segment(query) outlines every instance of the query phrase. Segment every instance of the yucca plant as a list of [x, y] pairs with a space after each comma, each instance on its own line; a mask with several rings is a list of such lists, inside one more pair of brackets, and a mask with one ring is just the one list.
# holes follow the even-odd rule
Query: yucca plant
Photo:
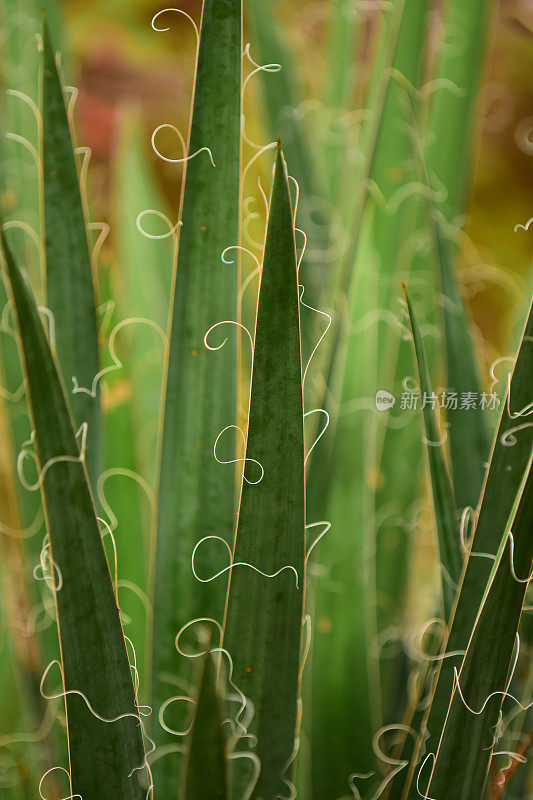
[[[533, 562], [532, 432], [533, 316], [529, 306], [514, 353], [496, 362], [486, 383], [458, 272], [477, 96], [490, 12], [487, 0], [451, 0], [435, 9], [418, 0], [398, 0], [361, 9], [344, 0], [329, 3], [331, 75], [322, 100], [306, 105], [276, 8], [256, 0], [203, 0], [189, 132], [183, 155], [165, 156], [156, 137], [165, 128], [184, 141], [174, 124], [159, 125], [152, 138], [154, 153], [183, 171], [177, 221], [163, 213], [132, 115], [125, 117], [113, 187], [116, 197], [111, 266], [98, 262], [108, 225], [89, 222], [85, 157], [80, 163], [69, 100], [50, 33], [54, 9], [38, 23], [31, 2], [24, 9], [38, 33], [38, 100], [6, 65], [12, 99], [32, 111], [33, 131], [23, 115], [12, 114], [2, 176], [2, 421], [0, 465], [2, 618], [0, 785], [5, 800], [45, 799], [342, 800], [349, 798], [508, 800], [528, 797], [531, 687], [528, 590]], [[261, 73], [266, 122], [274, 141], [256, 147], [245, 125], [249, 77]], [[164, 9], [152, 19], [153, 36], [163, 36], [178, 19], [196, 23], [179, 9]], [[6, 24], [15, 60], [20, 60], [20, 19], [7, 2]], [[426, 50], [427, 25], [438, 11], [444, 34]], [[430, 536], [433, 556], [414, 568], [423, 534]], [[429, 597], [421, 610], [408, 598], [422, 583]], [[243, 16], [257, 40], [243, 48]], [[36, 162], [29, 170], [18, 148], [25, 148]], [[153, 233], [148, 216], [167, 227]], [[418, 486], [427, 477], [429, 501]], [[425, 576], [438, 566], [438, 581]]]

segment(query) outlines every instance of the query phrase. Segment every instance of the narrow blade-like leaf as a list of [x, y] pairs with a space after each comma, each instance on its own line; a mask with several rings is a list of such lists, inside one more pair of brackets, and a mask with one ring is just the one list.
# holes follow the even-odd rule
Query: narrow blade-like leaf
[[449, 223], [464, 212], [467, 188], [471, 170], [471, 160], [476, 104], [482, 67], [485, 55], [491, 4], [490, 0], [450, 0], [444, 6], [441, 44], [434, 76], [436, 89], [432, 99], [429, 121], [430, 136], [426, 154], [431, 175], [445, 188], [443, 201], [439, 204]]
[[413, 339], [415, 359], [418, 376], [421, 402], [424, 424], [426, 449], [431, 483], [441, 567], [443, 571], [442, 580], [445, 620], [449, 619], [455, 594], [455, 588], [458, 584], [461, 576], [462, 562], [460, 547], [460, 534], [453, 489], [444, 456], [442, 437], [439, 431], [434, 411], [436, 396], [432, 390], [430, 377], [420, 327], [415, 309], [408, 290], [404, 285], [406, 300]]
[[[325, 176], [319, 173], [324, 160], [316, 158], [306, 122], [298, 112], [304, 95], [297, 66], [292, 57], [291, 48], [283, 26], [275, 13], [274, 4], [256, 0], [250, 0], [249, 5], [251, 22], [261, 62], [279, 64], [282, 68], [276, 72], [263, 72], [261, 76], [267, 127], [272, 139], [280, 137], [283, 142], [284, 152], [292, 175], [299, 184], [299, 196], [298, 207], [300, 224], [307, 234], [307, 242], [299, 272], [301, 283], [305, 285], [305, 303], [319, 309], [331, 279], [330, 258], [328, 251], [330, 213], [324, 201], [324, 190]], [[317, 339], [317, 314], [306, 312], [301, 319], [301, 338], [303, 355], [310, 356]], [[308, 386], [312, 384], [310, 372]]]
[[[456, 392], [456, 399], [446, 403], [446, 416], [449, 434], [452, 479], [457, 507], [461, 511], [468, 506], [475, 509], [479, 501], [484, 477], [484, 465], [489, 454], [491, 441], [487, 420], [490, 399], [487, 393], [483, 394], [479, 366], [468, 313], [461, 292], [452, 257], [452, 244], [445, 231], [443, 222], [433, 199], [437, 194], [431, 190], [431, 181], [422, 152], [417, 147], [423, 179], [428, 187], [428, 225], [431, 233], [440, 287], [446, 358], [447, 392]], [[477, 398], [481, 401], [472, 405], [467, 402], [468, 398]]]
[[[469, 641], [477, 614], [493, 565], [491, 557], [495, 557], [531, 454], [533, 442], [533, 429], [524, 419], [531, 402], [531, 375], [533, 371], [533, 311], [531, 307], [506, 394], [498, 428], [495, 437], [476, 522], [469, 556], [456, 600], [449, 633], [442, 650], [448, 655], [438, 662], [439, 669], [434, 686], [433, 695], [419, 738], [418, 748], [411, 766], [411, 773], [415, 768], [423, 738], [426, 752], [435, 752], [446, 717], [453, 685], [454, 669], [460, 666], [460, 657], [454, 654], [465, 650]], [[414, 781], [409, 792], [409, 799], [418, 797]]]
[[228, 785], [228, 764], [226, 756], [227, 738], [223, 724], [222, 703], [217, 685], [217, 670], [211, 654], [207, 653], [203, 658], [198, 695], [195, 702], [195, 711], [191, 730], [188, 736], [188, 742], [185, 767], [182, 800], [229, 800]]
[[143, 745], [135, 694], [112, 583], [84, 466], [83, 452], [79, 450], [62, 384], [31, 291], [19, 270], [2, 235], [2, 241], [19, 329], [40, 470], [40, 480], [46, 511], [49, 540], [49, 553], [58, 617], [64, 686], [66, 698], [72, 791], [87, 800], [98, 800], [103, 796], [126, 800], [140, 800], [146, 795]]
[[261, 762], [261, 773], [252, 797], [272, 800], [287, 790], [288, 771], [295, 741], [300, 663], [300, 645], [304, 591], [305, 515], [303, 421], [298, 290], [294, 230], [287, 172], [282, 154], [278, 148], [267, 231], [257, 318], [245, 468], [225, 623], [224, 645], [233, 660], [233, 682], [253, 705], [254, 715], [249, 731], [257, 736], [256, 752]]
[[[92, 386], [99, 369], [98, 338], [95, 309], [95, 296], [85, 216], [61, 80], [56, 65], [55, 54], [46, 23], [44, 27], [41, 82], [42, 110], [42, 168], [46, 269], [46, 291], [47, 303], [54, 316], [55, 341], [60, 365], [76, 425], [87, 422], [87, 464], [91, 485], [95, 487], [99, 471], [100, 409], [100, 395], [98, 386]], [[82, 390], [73, 392], [75, 386]]]
[[435, 800], [445, 800], [450, 797], [459, 797], [463, 800], [478, 800], [482, 799], [492, 754], [497, 748], [497, 723], [504, 695], [507, 690], [514, 671], [512, 663], [513, 649], [518, 646], [517, 632], [533, 561], [533, 476], [530, 462], [517, 500], [518, 510], [506, 527], [461, 668], [455, 682], [454, 690], [429, 783], [428, 795]]
[[262, 74], [263, 93], [268, 129], [271, 135], [281, 137], [291, 173], [300, 184], [302, 209], [303, 213], [309, 213], [311, 209], [306, 209], [306, 204], [312, 199], [316, 199], [317, 187], [317, 175], [314, 167], [308, 132], [296, 112], [302, 98], [298, 78], [298, 72], [291, 55], [290, 43], [286, 41], [284, 29], [277, 17], [273, 5], [257, 0], [250, 0], [250, 17], [261, 62], [280, 64], [281, 70]]
[[[482, 398], [482, 389], [477, 358], [472, 337], [470, 324], [454, 271], [447, 242], [438, 220], [435, 220], [435, 231], [442, 296], [446, 353], [447, 383], [450, 390], [455, 390], [462, 398], [468, 394]], [[488, 410], [480, 403], [473, 408], [466, 407], [460, 402], [456, 408], [452, 405], [447, 411], [453, 482], [456, 503], [459, 511], [468, 506], [475, 508], [479, 501], [484, 475], [484, 466], [490, 452], [490, 438], [487, 421]]]
[[[107, 373], [102, 401], [102, 422], [104, 445], [102, 455], [104, 467], [97, 484], [98, 499], [102, 506], [103, 514], [113, 533], [116, 551], [119, 598], [124, 632], [131, 642], [135, 655], [138, 678], [137, 693], [143, 703], [146, 697], [146, 675], [145, 670], [147, 627], [149, 627], [150, 611], [145, 601], [148, 589], [150, 539], [154, 500], [151, 488], [145, 481], [138, 466], [138, 453], [136, 431], [139, 418], [133, 419], [132, 411], [134, 392], [132, 388], [131, 363], [139, 358], [139, 350], [135, 347], [135, 358], [131, 357], [133, 348], [128, 340], [126, 330], [120, 336], [118, 347], [124, 366], [119, 371]], [[101, 289], [106, 302], [112, 302], [114, 283], [110, 284], [111, 272], [107, 271]], [[113, 312], [108, 315], [109, 323], [108, 329], [113, 332], [118, 316]], [[111, 554], [111, 542], [106, 538], [107, 552]], [[157, 407], [152, 413], [157, 416]]]
[[[204, 346], [204, 338], [213, 325], [236, 319], [238, 274], [235, 266], [220, 260], [225, 248], [239, 244], [239, 189], [241, 108], [241, 0], [204, 0], [189, 146], [190, 160], [187, 165], [182, 202], [180, 241], [174, 288], [160, 464], [157, 536], [154, 582], [154, 621], [152, 659], [152, 703], [156, 716], [165, 701], [175, 694], [175, 677], [189, 677], [189, 661], [179, 656], [173, 644], [181, 626], [200, 616], [222, 620], [226, 585], [224, 577], [205, 585], [194, 577], [191, 560], [195, 546], [206, 536], [218, 535], [231, 544], [234, 530], [234, 463], [218, 463], [235, 458], [231, 448], [232, 435], [229, 431], [216, 454], [213, 449], [219, 433], [236, 422], [236, 365], [235, 326], [223, 326], [214, 330], [208, 340], [212, 353]], [[203, 545], [195, 564], [198, 575], [207, 580], [227, 564], [223, 546], [211, 541]], [[154, 773], [160, 794], [170, 796], [175, 787], [176, 763], [170, 755], [155, 762]], [[175, 737], [158, 727], [153, 733], [158, 744], [176, 744]]]

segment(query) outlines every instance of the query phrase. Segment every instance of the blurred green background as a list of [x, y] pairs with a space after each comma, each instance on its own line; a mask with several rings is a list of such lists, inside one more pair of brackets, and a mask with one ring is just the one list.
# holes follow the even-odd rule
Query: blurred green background
[[[194, 67], [195, 35], [187, 19], [173, 14], [167, 34], [156, 34], [150, 27], [151, 18], [162, 7], [148, 2], [117, 0], [66, 0], [54, 14], [60, 35], [67, 80], [79, 88], [76, 116], [79, 141], [93, 150], [89, 175], [92, 218], [111, 219], [113, 172], [124, 143], [121, 132], [125, 116], [134, 112], [149, 165], [160, 186], [169, 216], [178, 208], [180, 169], [157, 158], [150, 149], [150, 134], [157, 124], [170, 122], [186, 133]], [[533, 175], [533, 142], [527, 137], [529, 122], [533, 123], [533, 90], [530, 79], [533, 68], [533, 4], [528, 0], [506, 0], [494, 5], [489, 52], [478, 101], [475, 168], [466, 232], [470, 241], [463, 251], [462, 277], [485, 345], [499, 352], [505, 347], [514, 315], [508, 313], [520, 298], [531, 262], [531, 243], [523, 231], [514, 232], [514, 226], [528, 219]], [[328, 23], [332, 5], [328, 0], [305, 2], [274, 1], [269, 4], [280, 18], [293, 51], [293, 64], [300, 80], [302, 101], [319, 100], [334, 68], [327, 53]], [[266, 142], [257, 95], [261, 78], [254, 79], [247, 90], [245, 109], [248, 130], [262, 143]], [[358, 26], [357, 37], [371, 42], [374, 11], [369, 3], [365, 23]], [[158, 141], [163, 152], [172, 155], [176, 151], [175, 135], [165, 130]], [[180, 7], [198, 21], [201, 7], [199, 0], [184, 0]], [[114, 241], [112, 234], [102, 253], [104, 264]], [[250, 41], [254, 55], [253, 33], [245, 29], [245, 41]], [[321, 135], [320, 126], [310, 128], [311, 137]], [[31, 50], [33, 37], [29, 32], [25, 47]], [[25, 16], [24, 3], [19, 3], [19, 15]], [[4, 83], [9, 78], [3, 62]], [[29, 85], [36, 78], [27, 74]]]

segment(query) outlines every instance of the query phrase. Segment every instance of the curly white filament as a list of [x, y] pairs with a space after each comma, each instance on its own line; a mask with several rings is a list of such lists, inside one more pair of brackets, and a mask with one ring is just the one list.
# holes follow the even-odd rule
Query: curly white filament
[[212, 346], [208, 344], [207, 340], [212, 331], [222, 325], [234, 325], [244, 331], [247, 335], [250, 343], [252, 354], [254, 345], [251, 333], [246, 327], [246, 326], [239, 322], [234, 320], [223, 320], [212, 325], [204, 335], [204, 346], [211, 351], [216, 351], [221, 349], [227, 343], [228, 339], [227, 336], [220, 345]]
[[492, 362], [489, 370], [492, 381], [491, 386], [491, 392], [494, 387], [500, 380], [495, 374], [495, 370], [498, 365], [505, 362], [510, 362], [514, 364], [516, 360], [514, 356], [504, 356], [496, 359]]
[[166, 350], [167, 346], [167, 338], [166, 334], [156, 322], [147, 318], [133, 317], [121, 321], [114, 327], [110, 335], [108, 348], [113, 364], [104, 368], [97, 373], [93, 380], [91, 388], [80, 387], [75, 376], [72, 377], [74, 387], [71, 393], [84, 393], [94, 398], [96, 397], [98, 382], [106, 375], [112, 372], [119, 370], [123, 367], [123, 363], [118, 356], [116, 352], [116, 338], [119, 332], [125, 327], [132, 324], [142, 324], [152, 328], [160, 335]]
[[262, 267], [258, 266], [248, 275], [241, 285], [238, 295], [238, 307], [241, 307], [244, 294], [248, 287], [256, 277], [260, 275], [262, 271]]
[[293, 224], [295, 224], [298, 210], [300, 193], [300, 187], [298, 181], [291, 174], [288, 177], [289, 182], [292, 182], [295, 187], [295, 197], [293, 205]]
[[244, 58], [246, 58], [253, 67], [260, 67], [261, 65], [256, 62], [252, 57], [250, 52], [251, 44], [252, 43], [247, 43], [243, 51], [242, 56]]
[[[73, 149], [77, 156], [82, 156], [80, 170], [79, 181], [81, 187], [86, 187], [89, 164], [92, 156], [92, 149], [87, 146], [77, 146]], [[84, 209], [87, 213], [86, 202], [86, 198], [83, 196]]]
[[270, 63], [272, 64], [260, 65], [255, 68], [248, 74], [243, 83], [241, 92], [243, 99], [246, 88], [249, 82], [253, 76], [260, 72], [272, 73], [279, 72], [282, 68], [281, 64], [275, 63]]
[[425, 435], [421, 437], [423, 442], [426, 446], [437, 447], [441, 447], [446, 443], [447, 439], [447, 431], [445, 428], [443, 435], [441, 439], [437, 441], [432, 441], [428, 439]]
[[[154, 209], [145, 209], [138, 214], [136, 220], [136, 226], [138, 231], [146, 238], [153, 240], [161, 240], [176, 236], [179, 227], [183, 225], [180, 219], [174, 226], [170, 219], [161, 211]], [[164, 221], [168, 227], [168, 231], [163, 234], [151, 234], [142, 227], [141, 222], [147, 214], [155, 216]]]
[[533, 427], [533, 423], [529, 422], [521, 425], [510, 428], [506, 431], [500, 436], [500, 441], [503, 446], [507, 447], [511, 447], [517, 444], [517, 439], [515, 434], [522, 430]]
[[[300, 304], [309, 310], [314, 312], [326, 318], [327, 322], [326, 326], [314, 347], [308, 360], [303, 373], [302, 382], [305, 386], [305, 382], [310, 365], [315, 354], [329, 330], [332, 323], [332, 317], [328, 313], [315, 308], [303, 302], [303, 298], [305, 290], [304, 286], [299, 284], [300, 294], [299, 300]], [[329, 416], [328, 421], [329, 423]]]
[[126, 712], [115, 717], [111, 718], [106, 718], [95, 711], [86, 695], [81, 691], [73, 689], [64, 690], [53, 694], [47, 694], [44, 688], [44, 684], [51, 668], [55, 665], [59, 667], [62, 677], [63, 673], [60, 662], [56, 660], [52, 660], [45, 669], [40, 682], [40, 692], [43, 698], [50, 700], [65, 698], [70, 695], [75, 695], [81, 697], [91, 714], [100, 721], [108, 724], [112, 724], [121, 720], [130, 718], [134, 719], [142, 725], [142, 716], [150, 716], [151, 710], [144, 706], [138, 706], [138, 713], [134, 712]]
[[48, 322], [48, 336], [50, 343], [51, 349], [56, 350], [55, 320], [54, 314], [48, 307], [44, 306], [38, 306], [37, 309], [40, 314], [45, 317]]
[[[53, 593], [58, 593], [61, 589], [63, 585], [63, 578], [61, 570], [50, 554], [50, 543], [46, 534], [40, 554], [40, 563], [34, 567], [32, 574], [34, 579], [38, 581], [44, 580], [47, 585]], [[52, 575], [47, 574], [50, 568], [52, 572]]]
[[[290, 570], [295, 574], [296, 584], [296, 588], [299, 588], [297, 570], [292, 565], [285, 565], [273, 573], [267, 573], [250, 563], [246, 562], [233, 562], [232, 557], [232, 551], [227, 542], [221, 537], [214, 535], [208, 535], [198, 541], [193, 550], [191, 557], [191, 566], [194, 577], [201, 583], [208, 583], [225, 573], [232, 570], [236, 567], [246, 567], [263, 576], [270, 579], [274, 578], [284, 571]], [[209, 540], [214, 540], [222, 542], [228, 550], [230, 561], [229, 565], [207, 578], [203, 578], [198, 575], [195, 566], [195, 558], [197, 550], [202, 544]]]
[[70, 85], [64, 85], [64, 92], [70, 94], [67, 107], [67, 115], [69, 123], [72, 129], [74, 123], [74, 112], [75, 108], [79, 95], [79, 91], [78, 87]]
[[513, 534], [510, 530], [508, 536], [510, 544], [510, 569], [513, 577], [518, 583], [529, 584], [533, 577], [533, 571], [525, 578], [519, 578], [515, 570], [514, 557], [514, 550], [515, 546]]
[[254, 253], [247, 248], [243, 246], [239, 245], [230, 245], [224, 249], [221, 255], [221, 259], [223, 263], [228, 264], [235, 264], [234, 260], [227, 260], [225, 256], [229, 252], [233, 250], [237, 250], [239, 252], [245, 253], [250, 256], [255, 263], [257, 268], [261, 266], [259, 261], [257, 257]]
[[97, 522], [104, 524], [105, 531], [100, 531], [102, 540], [107, 534], [110, 538], [112, 543], [114, 568], [113, 571], [113, 581], [115, 600], [118, 607], [118, 558], [116, 542], [112, 529], [107, 521], [97, 516]]
[[110, 231], [110, 227], [108, 223], [104, 222], [88, 222], [86, 226], [88, 230], [95, 230], [100, 231], [92, 250], [91, 257], [91, 263], [93, 270], [96, 270], [96, 265], [97, 265], [102, 247], [108, 236]]
[[6, 95], [11, 96], [20, 100], [29, 107], [33, 114], [39, 130], [42, 128], [42, 117], [39, 108], [33, 99], [27, 94], [16, 89], [7, 88], [5, 92]]
[[325, 416], [325, 420], [324, 424], [322, 428], [316, 437], [313, 443], [305, 456], [304, 463], [305, 464], [314, 449], [327, 430], [330, 422], [330, 415], [325, 409], [321, 408], [316, 408], [304, 413], [304, 419], [309, 416], [313, 414], [320, 413]]
[[523, 705], [517, 698], [510, 694], [508, 690], [514, 675], [518, 661], [520, 648], [520, 640], [519, 633], [516, 633], [512, 665], [508, 675], [506, 684], [504, 689], [499, 691], [494, 691], [487, 696], [479, 709], [477, 710], [473, 708], [466, 702], [460, 683], [460, 674], [457, 668], [454, 666], [454, 686], [457, 690], [461, 700], [466, 709], [475, 716], [481, 715], [492, 698], [498, 696], [512, 700], [522, 711], [526, 711], [533, 706], [533, 702]]
[[243, 213], [244, 217], [243, 222], [243, 237], [255, 248], [262, 253], [264, 249], [264, 241], [261, 242], [254, 238], [250, 231], [250, 226], [253, 221], [261, 218], [261, 214], [258, 212], [249, 212], [248, 209], [250, 204], [256, 200], [252, 196], [245, 199], [243, 206]]
[[244, 433], [240, 427], [236, 425], [228, 425], [217, 435], [213, 448], [213, 454], [216, 461], [221, 464], [231, 464], [242, 463], [246, 466], [246, 462], [256, 464], [260, 469], [260, 475], [257, 480], [253, 481], [244, 476], [244, 479], [248, 484], [253, 485], [260, 483], [264, 475], [264, 469], [260, 462], [255, 459], [249, 457], [223, 460], [218, 458], [216, 451], [219, 440], [226, 431], [230, 429], [238, 430], [241, 434], [244, 444], [246, 444], [246, 438]]
[[110, 528], [114, 531], [118, 525], [118, 520], [111, 507], [107, 499], [105, 492], [105, 484], [110, 478], [117, 477], [123, 477], [134, 481], [141, 489], [147, 498], [152, 512], [155, 513], [156, 505], [156, 498], [153, 490], [144, 478], [134, 471], [124, 468], [111, 468], [106, 470], [99, 476], [97, 484], [97, 495], [101, 505], [109, 520]]
[[310, 523], [306, 524], [305, 528], [307, 532], [308, 531], [317, 527], [322, 528], [311, 544], [306, 550], [305, 561], [306, 565], [311, 554], [314, 549], [326, 534], [330, 531], [331, 527], [331, 522], [327, 521], [318, 521], [320, 522]]
[[256, 160], [266, 152], [278, 146], [277, 141], [274, 141], [262, 147], [258, 152], [253, 155], [244, 168], [241, 177], [241, 185], [244, 185], [244, 182], [249, 170]]
[[192, 728], [192, 720], [187, 729], [180, 731], [171, 728], [164, 722], [164, 713], [168, 706], [175, 702], [184, 701], [196, 705], [196, 701], [189, 697], [185, 696], [174, 696], [164, 701], [159, 710], [158, 715], [158, 719], [161, 726], [166, 732], [176, 736], [186, 736]]
[[19, 220], [9, 220], [4, 222], [2, 226], [4, 230], [8, 230], [12, 228], [19, 229], [26, 233], [30, 239], [34, 243], [42, 263], [44, 250], [43, 243], [41, 239], [37, 233], [30, 225], [23, 221]]
[[[466, 506], [462, 511], [460, 523], [460, 541], [463, 554], [466, 554], [470, 549], [472, 544], [475, 527], [477, 523], [477, 512], [471, 506]], [[470, 536], [467, 539], [465, 534], [469, 530], [471, 530]]]
[[[355, 772], [350, 774], [348, 778], [348, 784], [350, 789], [354, 796], [355, 800], [362, 800], [361, 795], [355, 783], [356, 780], [365, 780], [375, 775], [374, 771], [366, 773], [359, 773]], [[339, 800], [343, 800], [341, 797]]]
[[[428, 794], [430, 784], [436, 760], [435, 754], [430, 752], [424, 759], [417, 773], [416, 786], [417, 793], [425, 800], [435, 800], [435, 798], [430, 798]], [[433, 763], [428, 781], [427, 787], [423, 794], [420, 788], [420, 780], [421, 774], [427, 762], [431, 758], [433, 759]]]
[[532, 137], [533, 129], [533, 116], [529, 116], [522, 119], [515, 127], [515, 142], [523, 153], [527, 155], [533, 155], [533, 141]]
[[[139, 674], [137, 666], [137, 659], [135, 647], [132, 640], [128, 636], [124, 634], [124, 639], [126, 643], [126, 649], [131, 648], [132, 661], [129, 660], [129, 653], [128, 658], [130, 664], [130, 668], [134, 675], [134, 689], [136, 694], [138, 693], [139, 685]], [[151, 714], [151, 708], [150, 711]]]
[[25, 528], [18, 528], [0, 523], [0, 533], [14, 539], [25, 539], [30, 538], [36, 534], [40, 528], [44, 519], [42, 510], [39, 506], [33, 521]]
[[[45, 773], [44, 773], [40, 780], [38, 788], [39, 794], [42, 800], [47, 800], [46, 796], [43, 793], [43, 784], [47, 776], [52, 773], [56, 771], [62, 771], [67, 775], [70, 783], [70, 773], [64, 768], [60, 766], [49, 768]], [[70, 794], [60, 799], [63, 800], [84, 800], [80, 794]]]
[[195, 21], [189, 14], [181, 9], [177, 8], [165, 8], [156, 13], [153, 17], [151, 21], [151, 26], [154, 31], [159, 32], [166, 32], [170, 30], [170, 27], [160, 28], [155, 25], [156, 20], [161, 16], [166, 13], [170, 12], [174, 12], [179, 14], [187, 18], [191, 23], [194, 29], [196, 35], [197, 43], [198, 45], [200, 38], [199, 31]]
[[17, 459], [17, 472], [21, 483], [26, 490], [31, 492], [36, 491], [42, 486], [44, 478], [49, 469], [55, 464], [64, 462], [69, 463], [84, 463], [86, 451], [87, 428], [87, 424], [85, 421], [76, 433], [76, 438], [81, 437], [80, 452], [78, 456], [63, 455], [54, 457], [48, 460], [39, 471], [38, 477], [36, 483], [30, 484], [26, 479], [24, 473], [24, 460], [29, 457], [33, 460], [36, 465], [38, 464], [37, 458], [35, 453], [27, 448], [29, 445], [33, 445], [35, 432], [33, 431], [29, 440], [23, 444]]
[[148, 596], [143, 590], [134, 583], [125, 579], [120, 579], [117, 584], [118, 590], [123, 589], [127, 589], [133, 593], [140, 601], [143, 607], [147, 621], [152, 619], [153, 615], [153, 610], [152, 605]]
[[523, 224], [519, 223], [514, 226], [514, 230], [515, 234], [519, 229], [521, 229], [527, 232], [528, 231], [530, 226], [533, 222], [533, 217], [530, 217], [525, 224]]
[[445, 624], [443, 620], [435, 617], [426, 621], [413, 640], [415, 651], [420, 658], [433, 662], [442, 661], [448, 658], [459, 657], [464, 657], [466, 650], [460, 650], [450, 651], [434, 655], [426, 652], [423, 647], [423, 641], [426, 634], [429, 629], [436, 624], [440, 625], [445, 630]]
[[[213, 167], [216, 167], [213, 157], [211, 149], [206, 146], [200, 148], [192, 154], [185, 156], [186, 150], [186, 145], [183, 136], [177, 127], [170, 123], [163, 123], [156, 127], [152, 134], [151, 141], [151, 145], [154, 152], [160, 159], [168, 163], [177, 164], [182, 164], [188, 162], [199, 154], [205, 151], [208, 155]], [[155, 142], [157, 134], [164, 128], [172, 129], [176, 134], [182, 147], [183, 157], [181, 158], [171, 158], [162, 154], [157, 147]]]
[[18, 134], [10, 132], [7, 132], [5, 135], [7, 139], [11, 140], [19, 144], [25, 148], [30, 154], [34, 160], [36, 166], [38, 166], [40, 162], [39, 156], [37, 150], [33, 144], [26, 138]]
[[[261, 771], [261, 763], [257, 754], [250, 752], [233, 752], [228, 755], [228, 759], [233, 760], [245, 758], [253, 762], [253, 773], [242, 797], [242, 800], [250, 800], [254, 791], [256, 785]], [[245, 738], [245, 736], [241, 736], [241, 738]]]
[[[205, 617], [201, 617], [190, 621], [181, 627], [175, 638], [175, 647], [179, 654], [187, 658], [193, 659], [217, 653], [226, 657], [228, 661], [228, 683], [235, 692], [240, 706], [235, 718], [235, 721], [240, 730], [242, 735], [247, 735], [247, 726], [253, 717], [253, 710], [251, 702], [247, 700], [246, 696], [232, 680], [233, 672], [233, 661], [229, 652], [224, 648], [220, 646], [213, 648], [200, 650], [199, 652], [191, 653], [183, 650], [180, 645], [180, 639], [184, 632], [195, 624], [208, 622], [212, 624], [219, 630], [219, 642], [222, 638], [222, 626], [214, 619]], [[242, 715], [247, 707], [250, 713], [243, 723], [240, 720]]]
[[[295, 227], [294, 229], [295, 233], [300, 233], [303, 238], [303, 244], [297, 263], [297, 274], [299, 274], [300, 267], [304, 257], [307, 246], [307, 234], [301, 228]], [[317, 309], [312, 309], [315, 310]]]

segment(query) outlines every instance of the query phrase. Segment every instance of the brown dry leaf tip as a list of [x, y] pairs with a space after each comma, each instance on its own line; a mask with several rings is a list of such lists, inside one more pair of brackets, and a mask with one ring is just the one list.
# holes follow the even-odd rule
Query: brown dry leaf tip
[[403, 290], [405, 292], [407, 289], [405, 282], [401, 279], [400, 278], [400, 282]]
[[277, 145], [279, 149], [281, 146], [281, 138], [282, 137], [278, 136]]

